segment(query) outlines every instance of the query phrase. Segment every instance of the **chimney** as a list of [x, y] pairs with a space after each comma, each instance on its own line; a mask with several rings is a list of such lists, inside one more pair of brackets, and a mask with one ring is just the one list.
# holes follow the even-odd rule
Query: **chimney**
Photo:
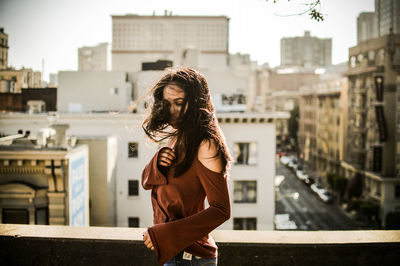
[[68, 147], [68, 144], [66, 134], [67, 129], [69, 129], [69, 125], [67, 124], [56, 124], [51, 126], [54, 130], [56, 130], [55, 142], [55, 146], [66, 148]]

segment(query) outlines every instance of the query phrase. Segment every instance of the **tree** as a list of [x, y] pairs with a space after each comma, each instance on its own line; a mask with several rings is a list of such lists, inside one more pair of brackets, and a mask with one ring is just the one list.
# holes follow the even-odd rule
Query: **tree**
[[[319, 22], [324, 20], [324, 15], [320, 12], [321, 6], [321, 1], [319, 0], [314, 0], [313, 2], [309, 3], [304, 3], [305, 7], [306, 6], [305, 10], [295, 14], [285, 15], [288, 16], [300, 16], [306, 14], [308, 14], [311, 18], [311, 19], [315, 20]], [[273, 0], [273, 3], [277, 3], [279, 0]], [[289, 3], [290, 0], [288, 0]], [[269, 0], [265, 0], [267, 1]]]

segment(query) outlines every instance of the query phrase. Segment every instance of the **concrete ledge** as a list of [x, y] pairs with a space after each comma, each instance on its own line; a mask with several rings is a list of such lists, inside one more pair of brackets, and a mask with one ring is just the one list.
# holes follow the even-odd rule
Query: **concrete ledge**
[[[212, 234], [219, 246], [219, 265], [339, 265], [397, 265], [400, 260], [400, 231], [284, 231], [214, 231]], [[146, 249], [142, 242], [142, 234], [146, 229], [142, 228], [100, 227], [80, 227], [1, 224], [0, 229], [0, 265], [156, 265], [156, 259], [154, 253]]]

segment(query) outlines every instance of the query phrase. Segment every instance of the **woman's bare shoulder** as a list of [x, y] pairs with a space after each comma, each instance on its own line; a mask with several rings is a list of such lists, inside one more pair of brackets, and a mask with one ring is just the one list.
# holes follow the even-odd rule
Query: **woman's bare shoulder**
[[214, 140], [207, 139], [202, 141], [199, 147], [198, 156], [199, 161], [207, 168], [215, 172], [222, 172], [222, 162], [221, 157], [218, 153], [217, 145], [216, 144]]

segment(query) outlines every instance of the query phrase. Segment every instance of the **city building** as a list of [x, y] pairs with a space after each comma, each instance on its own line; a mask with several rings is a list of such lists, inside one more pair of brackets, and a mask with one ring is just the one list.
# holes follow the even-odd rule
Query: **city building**
[[8, 68], [4, 70], [0, 70], [0, 93], [21, 93], [23, 88], [41, 88], [42, 86], [41, 72], [37, 71], [32, 71], [34, 70], [28, 68], [24, 68], [17, 70]]
[[347, 78], [342, 76], [340, 72], [335, 76], [327, 75], [321, 75], [320, 81], [312, 86], [307, 86], [302, 88], [301, 95], [299, 99], [299, 129], [298, 133], [299, 155], [300, 160], [310, 166], [313, 171], [317, 172], [320, 176], [325, 177], [327, 173], [340, 173], [341, 169], [341, 160], [343, 160], [344, 148], [345, 150], [344, 141], [346, 137], [347, 117]]
[[[76, 137], [78, 144], [83, 143], [89, 146], [89, 169], [94, 169], [90, 174], [90, 186], [94, 184], [99, 186], [94, 190], [101, 195], [90, 194], [92, 215], [94, 206], [99, 206], [108, 202], [108, 208], [112, 208], [112, 198], [115, 197], [115, 225], [121, 227], [146, 227], [151, 226], [153, 221], [150, 197], [150, 192], [143, 189], [140, 184], [142, 170], [160, 146], [147, 140], [141, 127], [144, 118], [143, 114], [126, 114], [92, 113], [90, 114], [58, 114], [58, 123], [69, 124], [68, 134]], [[232, 165], [230, 171], [229, 185], [232, 197], [232, 218], [222, 225], [221, 229], [232, 229], [273, 230], [274, 220], [275, 132], [274, 120], [287, 119], [280, 114], [272, 113], [217, 113], [219, 123], [225, 135], [228, 147], [235, 160]], [[0, 114], [0, 127], [3, 134], [10, 134], [22, 128], [34, 134], [48, 124], [48, 117], [44, 115], [10, 114]], [[105, 136], [114, 136], [107, 142], [113, 145], [107, 155], [102, 154], [103, 148], [97, 147], [99, 141], [104, 139], [102, 146], [106, 148]], [[95, 198], [100, 200], [106, 190], [109, 198], [100, 202], [95, 202]], [[97, 177], [104, 171], [109, 173], [106, 183], [106, 174], [102, 173], [104, 177]], [[109, 214], [112, 210], [108, 209], [105, 213]], [[109, 169], [102, 170], [107, 164]]]
[[37, 113], [46, 112], [57, 111], [57, 88], [23, 88], [21, 93], [0, 93], [0, 111], [7, 112], [20, 112]]
[[[228, 33], [229, 18], [225, 16], [177, 16], [167, 12], [163, 15], [159, 15], [145, 16], [132, 14], [126, 15], [112, 15], [112, 70], [123, 71], [140, 71], [143, 62], [154, 62], [158, 60], [168, 60], [173, 61], [173, 65], [181, 65], [190, 66], [201, 69], [206, 68], [226, 68], [228, 57]], [[190, 64], [186, 62], [188, 60]]]
[[375, 0], [375, 8], [376, 18], [377, 24], [378, 36], [382, 36], [390, 34], [392, 30], [392, 34], [400, 34], [400, 2], [396, 0]]
[[127, 79], [127, 73], [122, 71], [60, 71], [58, 74], [58, 92], [57, 111], [64, 113], [106, 112], [113, 111], [126, 111], [127, 107], [129, 107], [133, 98], [132, 91], [132, 84]]
[[364, 12], [359, 14], [357, 18], [357, 41], [358, 45], [361, 42], [367, 41], [378, 37], [378, 26], [377, 17], [375, 12]]
[[78, 48], [78, 71], [85, 70], [97, 70], [104, 71], [109, 70], [109, 56], [110, 58], [109, 43], [101, 43], [95, 46], [86, 46]]
[[354, 191], [360, 190], [363, 198], [380, 206], [379, 217], [385, 227], [387, 215], [391, 213], [400, 212], [400, 96], [399, 84], [400, 78], [400, 35], [389, 34], [360, 44], [354, 47], [349, 48], [348, 93], [348, 123], [345, 154], [342, 166], [345, 176], [349, 178], [355, 188]]
[[90, 226], [114, 227], [117, 226], [117, 213], [116, 190], [117, 178], [116, 169], [117, 171], [118, 136], [108, 135], [80, 135], [79, 138], [75, 136], [77, 145], [87, 145], [89, 152], [89, 200]]
[[0, 28], [0, 70], [3, 70], [7, 68], [8, 66], [8, 48], [9, 50], [8, 41], [8, 35], [4, 32], [4, 28]]
[[[32, 138], [29, 131], [25, 131], [25, 134], [18, 134], [10, 135], [0, 138], [0, 223], [36, 224], [53, 225], [89, 226], [88, 167], [88, 149], [86, 145], [75, 146], [68, 140], [65, 132], [69, 125], [56, 124], [49, 128], [45, 128], [39, 131], [36, 139]], [[14, 129], [9, 132], [18, 132]]]
[[281, 66], [292, 66], [315, 67], [323, 67], [331, 65], [332, 59], [332, 38], [326, 38], [324, 39], [311, 36], [309, 31], [305, 31], [304, 36], [300, 37], [286, 37], [281, 39]]

